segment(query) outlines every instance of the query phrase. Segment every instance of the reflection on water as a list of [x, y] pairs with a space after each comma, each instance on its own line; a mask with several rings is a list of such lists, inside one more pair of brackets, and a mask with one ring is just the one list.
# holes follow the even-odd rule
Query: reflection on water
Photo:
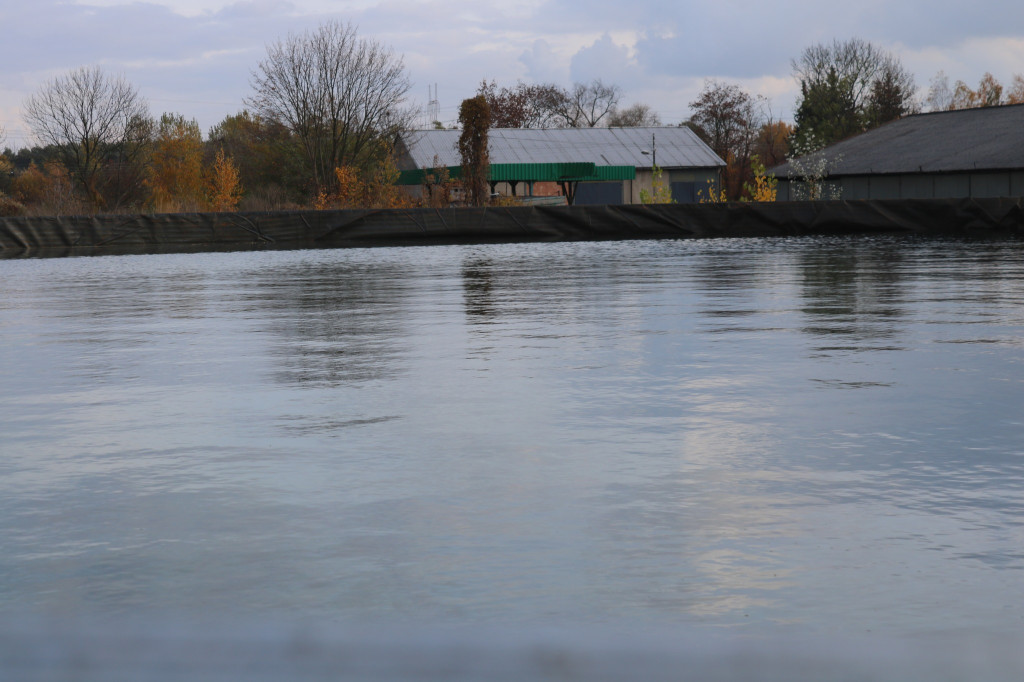
[[281, 365], [279, 380], [286, 384], [299, 383], [328, 387], [392, 378], [401, 370], [396, 364], [402, 352], [404, 308], [408, 294], [398, 266], [342, 263], [316, 263], [289, 272], [283, 280], [277, 272], [252, 273], [244, 279], [238, 296], [249, 304], [246, 312], [269, 323], [270, 332], [277, 341], [272, 352]]
[[1024, 421], [1018, 413], [1024, 388], [1024, 261], [1018, 243], [835, 238], [513, 245], [171, 255], [0, 262], [0, 411], [0, 605], [6, 612], [252, 614], [279, 619], [440, 619], [531, 623], [562, 621], [708, 624], [757, 634], [776, 630], [911, 633], [950, 629], [985, 633], [1019, 629], [1024, 617]]

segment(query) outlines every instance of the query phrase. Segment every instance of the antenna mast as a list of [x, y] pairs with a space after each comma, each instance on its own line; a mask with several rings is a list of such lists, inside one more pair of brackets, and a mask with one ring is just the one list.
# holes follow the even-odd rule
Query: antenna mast
[[438, 96], [438, 87], [435, 82], [432, 92], [430, 90], [430, 86], [428, 85], [429, 98], [427, 115], [428, 119], [426, 127], [431, 129], [440, 119], [440, 108]]

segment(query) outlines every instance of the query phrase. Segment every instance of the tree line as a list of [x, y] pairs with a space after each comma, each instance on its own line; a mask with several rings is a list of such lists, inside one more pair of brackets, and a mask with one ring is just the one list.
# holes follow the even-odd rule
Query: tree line
[[[393, 143], [400, 132], [411, 128], [415, 112], [406, 99], [412, 86], [401, 57], [379, 42], [359, 37], [352, 24], [330, 22], [271, 44], [251, 77], [252, 94], [238, 113], [226, 117], [203, 135], [196, 121], [174, 111], [152, 116], [144, 99], [130, 84], [95, 67], [84, 67], [51, 80], [25, 101], [24, 118], [40, 145], [0, 154], [0, 214], [57, 214], [120, 211], [276, 210], [281, 208], [409, 205], [412, 199], [397, 190]], [[724, 199], [754, 198], [765, 169], [911, 113], [1024, 102], [1024, 77], [1017, 75], [1007, 89], [987, 73], [975, 88], [937, 74], [923, 102], [917, 102], [915, 80], [895, 56], [867, 42], [855, 39], [810, 46], [790, 63], [800, 89], [792, 123], [774, 117], [768, 99], [728, 82], [710, 79], [690, 105], [691, 117], [677, 124], [692, 128], [726, 163], [722, 186]], [[661, 126], [658, 115], [643, 102], [621, 108], [622, 88], [598, 79], [566, 88], [551, 84], [481, 82], [475, 97], [463, 103], [461, 126], [516, 128]], [[487, 156], [478, 139], [460, 142], [464, 155]], [[473, 185], [465, 189], [474, 202], [484, 201], [485, 189]], [[462, 182], [481, 184], [482, 180], [469, 174]]]
[[1009, 88], [1005, 88], [990, 74], [985, 73], [975, 90], [960, 80], [951, 86], [942, 71], [933, 79], [926, 98], [919, 102], [914, 76], [905, 69], [896, 56], [860, 38], [810, 46], [790, 62], [799, 90], [792, 124], [774, 118], [767, 98], [748, 93], [737, 85], [709, 80], [696, 100], [689, 104], [693, 115], [682, 124], [690, 126], [728, 164], [723, 173], [723, 186], [728, 199], [750, 198], [756, 192], [758, 169], [764, 166], [770, 167], [804, 155], [910, 114], [1024, 103], [1024, 76], [1015, 75]]
[[[790, 65], [800, 90], [792, 123], [776, 118], [766, 97], [750, 93], [737, 84], [708, 78], [696, 99], [688, 103], [692, 116], [678, 124], [689, 127], [726, 162], [719, 200], [755, 199], [766, 194], [762, 188], [766, 169], [913, 113], [1024, 103], [1024, 77], [1016, 74], [1006, 90], [990, 73], [983, 76], [976, 90], [959, 80], [952, 87], [941, 71], [935, 78], [924, 102], [918, 101], [915, 79], [894, 55], [864, 40], [853, 39], [809, 46]], [[523, 84], [499, 87], [494, 81], [481, 83], [476, 96], [484, 98], [490, 109], [492, 127], [526, 128], [604, 126], [619, 127], [663, 125], [655, 112], [643, 102], [620, 109], [621, 88], [597, 80], [567, 89], [551, 84]]]
[[204, 140], [197, 122], [173, 111], [152, 117], [145, 101], [129, 83], [96, 67], [84, 67], [53, 79], [25, 101], [24, 119], [40, 145], [14, 152], [8, 148], [0, 159], [0, 210], [3, 214], [120, 211], [268, 210], [360, 202], [398, 201], [396, 192], [383, 192], [384, 183], [392, 187], [397, 176], [390, 153], [397, 133], [411, 127], [414, 111], [406, 101], [411, 85], [401, 57], [379, 42], [359, 37], [351, 24], [330, 21], [315, 29], [272, 43], [252, 75], [252, 95], [245, 100], [245, 109], [215, 124]]

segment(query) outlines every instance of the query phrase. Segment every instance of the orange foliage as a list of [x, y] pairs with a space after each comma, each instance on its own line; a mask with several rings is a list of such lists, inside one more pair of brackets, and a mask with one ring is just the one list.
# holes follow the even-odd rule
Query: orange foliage
[[1001, 105], [1003, 87], [991, 73], [985, 73], [981, 79], [977, 90], [972, 90], [964, 81], [957, 81], [949, 108], [955, 110]]
[[365, 208], [407, 208], [413, 205], [411, 197], [394, 183], [398, 181], [399, 172], [390, 156], [387, 156], [384, 161], [371, 171], [368, 178], [362, 177], [356, 168], [349, 166], [335, 168], [335, 175], [337, 182], [337, 189], [332, 193], [321, 190], [313, 202], [317, 210]]
[[196, 210], [201, 206], [204, 193], [202, 174], [202, 145], [201, 134], [197, 123], [175, 114], [163, 114], [160, 120], [157, 136], [154, 142], [149, 182], [157, 210], [166, 211]]
[[358, 170], [351, 166], [343, 166], [335, 169], [335, 175], [338, 183], [338, 187], [335, 197], [335, 205], [339, 208], [356, 208], [361, 206], [365, 188], [359, 176]]
[[210, 210], [219, 212], [236, 210], [242, 196], [242, 189], [239, 178], [239, 173], [231, 158], [226, 156], [222, 149], [217, 152], [213, 167], [209, 173], [207, 181], [208, 195], [208, 205]]
[[12, 184], [12, 194], [19, 202], [32, 208], [32, 213], [58, 215], [82, 212], [84, 208], [76, 197], [72, 178], [65, 167], [58, 162], [50, 161], [41, 169], [33, 163], [24, 171], [16, 176]]
[[396, 185], [400, 174], [391, 155], [387, 154], [381, 163], [374, 168], [366, 182], [364, 203], [366, 208], [407, 208], [413, 205], [412, 197]]
[[1012, 84], [1006, 97], [1006, 104], [1024, 104], [1024, 76], [1015, 73]]
[[50, 181], [46, 174], [42, 171], [32, 162], [26, 170], [16, 176], [12, 184], [13, 196], [19, 201], [25, 204], [38, 204], [42, 202]]
[[765, 123], [760, 130], [755, 145], [755, 153], [763, 162], [764, 166], [770, 168], [782, 163], [787, 159], [789, 152], [789, 143], [794, 130], [793, 126], [783, 121]]

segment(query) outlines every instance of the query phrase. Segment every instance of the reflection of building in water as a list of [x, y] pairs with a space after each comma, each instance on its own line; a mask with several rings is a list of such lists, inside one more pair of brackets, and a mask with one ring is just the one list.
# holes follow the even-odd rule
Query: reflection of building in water
[[862, 247], [850, 246], [843, 248], [801, 249], [799, 263], [802, 273], [802, 292], [805, 303], [802, 310], [808, 321], [803, 331], [820, 336], [846, 336], [857, 339], [891, 338], [899, 331], [893, 320], [903, 316], [905, 295], [900, 266], [907, 246], [895, 244], [890, 246], [874, 243]]

